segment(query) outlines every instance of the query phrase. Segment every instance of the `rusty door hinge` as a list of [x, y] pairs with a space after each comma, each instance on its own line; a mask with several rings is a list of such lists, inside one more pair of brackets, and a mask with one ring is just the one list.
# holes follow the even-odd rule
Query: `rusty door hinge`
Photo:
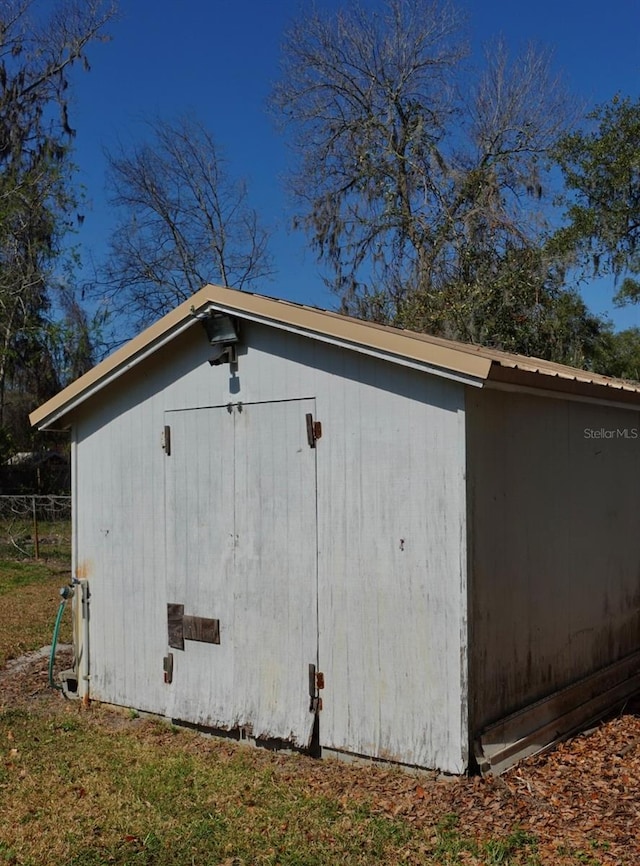
[[163, 429], [162, 438], [161, 440], [162, 448], [165, 452], [166, 456], [170, 456], [171, 452], [171, 429], [169, 425], [165, 425]]
[[316, 671], [316, 666], [313, 664], [309, 664], [309, 696], [310, 700], [309, 711], [314, 713], [322, 710], [322, 698], [318, 696], [317, 691], [320, 689], [324, 688], [324, 674]]
[[314, 421], [312, 413], [306, 413], [306, 421], [307, 435], [309, 447], [314, 448], [316, 447], [316, 441], [322, 437], [322, 425], [320, 421]]

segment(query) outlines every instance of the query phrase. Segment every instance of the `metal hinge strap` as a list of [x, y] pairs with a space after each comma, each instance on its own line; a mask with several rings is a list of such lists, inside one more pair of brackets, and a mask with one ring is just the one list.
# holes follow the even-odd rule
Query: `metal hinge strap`
[[312, 413], [306, 413], [306, 423], [307, 435], [309, 447], [314, 448], [316, 447], [316, 441], [322, 437], [322, 425], [320, 421], [314, 421]]
[[317, 691], [320, 689], [324, 688], [324, 674], [320, 672], [317, 672], [315, 664], [309, 664], [309, 696], [310, 700], [309, 711], [315, 713], [322, 710], [322, 698], [318, 696]]
[[162, 448], [165, 452], [166, 456], [170, 456], [171, 452], [171, 429], [169, 425], [165, 425], [163, 429], [162, 437], [161, 441], [162, 445]]

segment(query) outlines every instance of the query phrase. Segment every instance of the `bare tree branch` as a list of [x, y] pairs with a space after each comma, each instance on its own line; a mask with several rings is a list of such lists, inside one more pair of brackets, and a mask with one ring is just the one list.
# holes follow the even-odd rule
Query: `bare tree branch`
[[[344, 311], [407, 324], [407, 309], [416, 310], [415, 295], [419, 295], [426, 327], [431, 304], [436, 312], [430, 321], [435, 329], [443, 327], [443, 312], [462, 303], [462, 294], [451, 305], [445, 296], [450, 286], [472, 285], [489, 261], [511, 267], [522, 279], [524, 263], [529, 262], [543, 282], [547, 273], [540, 257], [521, 256], [516, 267], [511, 252], [541, 245], [544, 227], [541, 200], [545, 191], [545, 158], [552, 143], [569, 121], [568, 100], [552, 69], [549, 54], [531, 47], [513, 60], [500, 42], [489, 49], [481, 76], [472, 77], [467, 67], [463, 17], [451, 4], [437, 0], [387, 0], [379, 13], [353, 5], [330, 16], [316, 11], [302, 16], [291, 28], [285, 42], [281, 77], [272, 94], [272, 106], [293, 143], [294, 161], [288, 185], [300, 211], [295, 224], [306, 231], [327, 273], [327, 282], [339, 297]], [[462, 332], [450, 323], [463, 321], [451, 312], [448, 336]]]
[[224, 158], [210, 133], [193, 117], [183, 116], [172, 122], [157, 120], [149, 123], [152, 141], [116, 155], [109, 155], [109, 179], [113, 201], [122, 211], [122, 220], [112, 237], [108, 276], [111, 287], [111, 302], [117, 313], [125, 310], [140, 324], [145, 324], [166, 312], [208, 282], [221, 283], [242, 289], [273, 274], [267, 248], [269, 233], [260, 226], [256, 212], [248, 205], [246, 183], [231, 179]]

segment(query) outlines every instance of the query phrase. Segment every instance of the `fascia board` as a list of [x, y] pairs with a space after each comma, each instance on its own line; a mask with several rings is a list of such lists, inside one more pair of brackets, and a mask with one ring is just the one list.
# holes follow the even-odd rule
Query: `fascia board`
[[37, 426], [40, 430], [49, 429], [66, 415], [172, 340], [197, 322], [196, 314], [201, 311], [207, 300], [197, 295], [130, 341], [30, 414], [29, 419], [32, 426]]
[[31, 425], [48, 430], [84, 402], [109, 385], [195, 323], [199, 317], [214, 310], [345, 348], [458, 382], [480, 387], [489, 372], [492, 361], [465, 352], [424, 342], [403, 333], [372, 328], [367, 324], [324, 313], [322, 311], [217, 287], [206, 287], [142, 333], [30, 414]]
[[[413, 369], [472, 386], [481, 387], [486, 377], [457, 371], [446, 367], [441, 367], [420, 359], [419, 354], [414, 358], [405, 353], [399, 354], [369, 345], [347, 338], [316, 330], [307, 326], [279, 320], [220, 304], [212, 304], [211, 309], [229, 314], [257, 324], [261, 324], [301, 336], [307, 337], [323, 343], [347, 349]], [[481, 364], [479, 369], [488, 371], [491, 365], [490, 361], [486, 364]], [[479, 365], [472, 365], [477, 369]]]

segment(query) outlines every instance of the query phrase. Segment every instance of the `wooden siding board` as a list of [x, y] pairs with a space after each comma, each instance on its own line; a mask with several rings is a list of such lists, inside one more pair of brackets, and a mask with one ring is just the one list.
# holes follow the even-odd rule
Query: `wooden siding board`
[[473, 619], [472, 681], [474, 732], [508, 714], [640, 649], [640, 544], [637, 531], [637, 516], [640, 511], [640, 451], [634, 438], [596, 439], [584, 434], [588, 430], [640, 429], [638, 414], [593, 405], [499, 392], [486, 392], [479, 401], [471, 392], [467, 397], [469, 489], [473, 556], [470, 611]]
[[[71, 605], [72, 611], [72, 639], [74, 646], [78, 680], [78, 697], [83, 700], [87, 697], [89, 690], [89, 648], [84, 620], [87, 611], [83, 607], [83, 592], [76, 587]], [[71, 469], [71, 526], [72, 530], [71, 553], [71, 559], [72, 577], [77, 579], [79, 575], [78, 566], [78, 552], [79, 524], [80, 514], [78, 510], [77, 433], [75, 425], [71, 429], [70, 455]]]
[[77, 576], [88, 579], [91, 592], [90, 630], [92, 651], [91, 691], [94, 698], [163, 713], [162, 658], [166, 651], [166, 627], [161, 630], [159, 623], [166, 620], [166, 599], [164, 589], [164, 546], [162, 453], [150, 406], [144, 399], [145, 391], [135, 389], [129, 396], [132, 406], [106, 402], [93, 413], [77, 421], [78, 460], [77, 510], [78, 514], [78, 555]]
[[640, 689], [640, 653], [633, 653], [622, 660], [592, 674], [537, 702], [485, 729], [475, 744], [478, 759], [482, 772], [501, 773], [519, 760], [540, 752], [600, 718], [617, 706], [621, 705]]
[[[164, 485], [165, 457], [160, 439], [171, 410], [315, 397], [315, 415], [324, 427], [316, 452], [318, 501], [319, 667], [325, 674], [320, 730], [321, 745], [459, 773], [466, 765], [466, 722], [464, 708], [466, 589], [464, 479], [464, 388], [460, 385], [258, 325], [247, 325], [236, 378], [229, 375], [229, 367], [209, 367], [207, 342], [196, 332], [185, 333], [156, 355], [141, 374], [131, 371], [128, 390], [105, 389], [98, 404], [79, 414], [79, 508], [88, 515], [78, 528], [80, 555], [95, 562], [91, 632], [95, 639], [95, 697], [172, 715], [171, 690], [162, 681], [162, 659], [167, 651], [166, 603], [183, 601], [168, 591]], [[205, 723], [195, 698], [192, 721]], [[221, 647], [201, 646], [204, 650], [223, 648], [225, 624], [220, 616]], [[174, 661], [174, 683], [179, 680], [180, 659]], [[228, 437], [221, 437], [222, 447], [228, 454]], [[204, 654], [194, 668], [207, 663]], [[201, 615], [217, 617], [215, 610]]]
[[424, 765], [446, 766], [453, 772], [463, 769], [460, 654], [461, 582], [459, 540], [464, 521], [463, 442], [463, 420], [455, 389], [433, 387], [418, 376], [408, 386], [406, 376], [396, 378], [393, 371], [352, 358], [341, 357], [329, 405], [318, 399], [318, 415], [323, 421], [323, 439], [318, 445], [320, 524], [320, 659], [327, 678], [321, 722], [321, 741], [323, 746]]

